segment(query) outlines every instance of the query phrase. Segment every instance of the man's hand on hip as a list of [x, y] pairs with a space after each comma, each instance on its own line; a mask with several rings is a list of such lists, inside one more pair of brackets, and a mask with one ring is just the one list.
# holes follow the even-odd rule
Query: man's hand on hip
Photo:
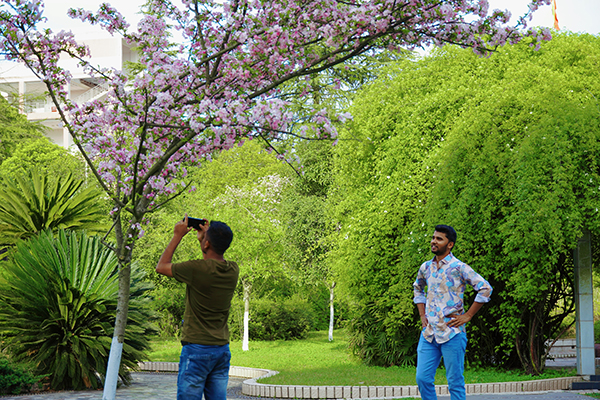
[[448, 322], [447, 326], [452, 327], [459, 327], [467, 323], [471, 320], [471, 316], [466, 313], [461, 315], [455, 316], [451, 316], [452, 320]]

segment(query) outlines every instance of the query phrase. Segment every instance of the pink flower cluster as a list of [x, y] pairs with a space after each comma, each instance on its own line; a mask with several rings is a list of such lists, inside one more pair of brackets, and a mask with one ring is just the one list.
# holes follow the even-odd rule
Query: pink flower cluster
[[[215, 153], [232, 147], [246, 138], [262, 137], [267, 142], [283, 139], [290, 134], [310, 135], [316, 138], [335, 140], [337, 133], [332, 120], [346, 121], [350, 115], [331, 115], [327, 110], [315, 109], [310, 127], [293, 133], [294, 116], [279, 92], [282, 85], [294, 81], [303, 95], [310, 93], [310, 80], [302, 79], [382, 46], [412, 49], [433, 44], [455, 43], [485, 55], [497, 46], [531, 37], [533, 46], [550, 38], [549, 32], [525, 31], [529, 14], [521, 18], [516, 26], [507, 26], [508, 12], [496, 10], [489, 14], [487, 0], [368, 0], [357, 2], [343, 2], [335, 0], [226, 0], [222, 3], [210, 0], [186, 0], [178, 5], [168, 0], [152, 0], [148, 5], [149, 12], [140, 22], [134, 32], [115, 9], [104, 3], [96, 13], [79, 9], [70, 11], [71, 16], [104, 27], [108, 32], [121, 35], [138, 49], [140, 70], [131, 75], [126, 71], [102, 70], [89, 63], [87, 50], [68, 32], [37, 31], [36, 25], [43, 19], [41, 0], [4, 0], [0, 5], [0, 52], [8, 58], [23, 62], [45, 82], [66, 126], [98, 178], [119, 209], [129, 210], [139, 220], [147, 212], [181, 191], [188, 190], [185, 181], [186, 167], [198, 165]], [[59, 57], [75, 57], [89, 74], [111, 88], [104, 99], [81, 104], [72, 103], [65, 90], [72, 74], [58, 66]], [[171, 44], [170, 29], [178, 29], [184, 43]], [[531, 12], [542, 4], [548, 4], [551, 0], [533, 0]]]

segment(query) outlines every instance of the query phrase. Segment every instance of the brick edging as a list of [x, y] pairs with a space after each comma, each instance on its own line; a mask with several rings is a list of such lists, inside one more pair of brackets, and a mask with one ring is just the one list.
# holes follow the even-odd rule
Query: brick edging
[[[246, 378], [242, 385], [242, 394], [255, 397], [294, 399], [349, 399], [413, 397], [420, 395], [417, 386], [314, 386], [292, 385], [274, 385], [258, 383], [257, 380], [275, 375], [279, 372], [263, 369], [231, 366], [230, 371], [230, 376]], [[515, 382], [466, 384], [466, 394], [504, 393], [537, 392], [564, 390], [570, 389], [571, 383], [584, 380], [582, 376], [574, 376], [561, 378]], [[144, 371], [178, 372], [178, 363], [160, 362], [139, 363], [140, 369]], [[438, 395], [448, 395], [449, 393], [447, 385], [436, 385], [436, 391]]]

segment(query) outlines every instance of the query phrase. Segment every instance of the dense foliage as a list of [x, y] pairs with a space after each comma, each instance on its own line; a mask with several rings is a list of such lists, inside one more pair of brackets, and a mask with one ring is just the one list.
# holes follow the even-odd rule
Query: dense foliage
[[29, 390], [40, 380], [40, 377], [35, 377], [26, 367], [19, 365], [10, 362], [6, 357], [2, 356], [0, 359], [0, 395], [13, 394], [20, 394]]
[[[357, 139], [340, 144], [336, 161], [338, 193], [337, 214], [341, 222], [337, 251], [331, 254], [338, 271], [344, 271], [345, 286], [358, 302], [359, 312], [353, 326], [353, 344], [357, 352], [374, 363], [388, 365], [408, 362], [419, 335], [412, 295], [412, 286], [418, 266], [430, 256], [427, 244], [436, 223], [454, 224], [459, 234], [454, 254], [489, 279], [495, 289], [492, 302], [470, 323], [469, 361], [489, 365], [522, 366], [528, 373], [539, 373], [544, 365], [546, 339], [560, 335], [564, 318], [573, 310], [572, 285], [572, 250], [583, 229], [598, 233], [600, 219], [598, 214], [600, 114], [598, 99], [600, 91], [597, 63], [600, 56], [600, 39], [589, 35], [561, 34], [536, 52], [524, 45], [507, 46], [486, 60], [454, 47], [415, 61], [401, 62], [387, 72], [389, 77], [376, 82], [357, 99], [353, 108], [355, 120], [343, 137]], [[466, 305], [473, 300], [473, 291], [466, 292]]]
[[[98, 238], [91, 238], [82, 233], [74, 233], [61, 230], [56, 237], [48, 230], [29, 240], [19, 242], [9, 261], [5, 262], [0, 278], [0, 331], [3, 336], [3, 349], [17, 361], [26, 361], [32, 365], [32, 372], [36, 375], [46, 375], [51, 389], [74, 389], [97, 388], [102, 386], [101, 379], [105, 373], [117, 303], [117, 262], [114, 254], [103, 245]], [[129, 372], [137, 367], [137, 362], [144, 360], [144, 352], [149, 348], [148, 336], [156, 332], [151, 325], [152, 316], [147, 310], [149, 300], [146, 294], [150, 287], [143, 279], [143, 275], [137, 270], [133, 275], [131, 306], [128, 315], [129, 328], [126, 336], [120, 375], [126, 383], [129, 379]]]
[[[249, 324], [249, 340], [282, 340], [305, 339], [311, 330], [315, 330], [315, 317], [312, 308], [307, 299], [299, 296], [274, 300], [267, 298], [262, 298], [251, 301], [251, 314]], [[242, 337], [244, 304], [238, 300], [232, 304], [229, 323], [232, 340], [240, 340]]]
[[[155, 306], [160, 315], [161, 334], [167, 336], [177, 335], [180, 329], [184, 303], [182, 286], [173, 279], [167, 279], [154, 272], [155, 265], [172, 233], [174, 223], [186, 213], [191, 216], [222, 220], [234, 228], [234, 240], [225, 257], [239, 262], [245, 283], [251, 284], [250, 303], [250, 337], [257, 337], [255, 332], [264, 323], [263, 312], [254, 308], [254, 301], [269, 297], [265, 302], [283, 302], [293, 297], [311, 309], [310, 328], [326, 329], [328, 319], [327, 304], [329, 297], [326, 284], [328, 270], [324, 260], [326, 251], [325, 240], [327, 222], [325, 201], [327, 184], [318, 183], [329, 178], [332, 146], [330, 142], [310, 142], [318, 148], [298, 152], [305, 173], [298, 177], [288, 165], [282, 163], [262, 149], [260, 143], [252, 141], [216, 156], [214, 160], [191, 172], [203, 184], [194, 191], [175, 199], [162, 210], [153, 214], [137, 254], [140, 263], [157, 286], [154, 292]], [[198, 242], [192, 234], [181, 243], [175, 255], [175, 262], [200, 257]], [[240, 282], [234, 301], [238, 315], [231, 321], [237, 327], [231, 331], [234, 337], [242, 332], [239, 326], [243, 313], [243, 283]], [[319, 168], [309, 167], [324, 159]], [[283, 188], [278, 188], [283, 178], [286, 182]]]
[[68, 150], [51, 142], [48, 138], [43, 137], [32, 139], [24, 139], [16, 143], [12, 152], [0, 165], [0, 175], [2, 179], [13, 178], [19, 175], [26, 175], [30, 169], [38, 169], [42, 174], [47, 175], [51, 181], [58, 177], [65, 176], [72, 173], [78, 180], [86, 180], [86, 166], [81, 158], [73, 154]]
[[18, 112], [17, 108], [14, 107], [0, 94], [0, 165], [13, 154], [19, 143], [27, 140], [43, 138], [43, 126], [27, 120], [26, 116]]

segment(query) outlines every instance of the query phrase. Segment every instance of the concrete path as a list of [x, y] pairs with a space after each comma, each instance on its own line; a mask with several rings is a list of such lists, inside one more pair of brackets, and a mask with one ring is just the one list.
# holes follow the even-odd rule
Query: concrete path
[[[176, 399], [176, 374], [168, 373], [134, 373], [132, 385], [117, 389], [116, 400], [159, 400]], [[468, 395], [466, 400], [590, 400], [591, 398], [582, 394], [583, 392], [558, 391], [545, 393], [492, 394]], [[3, 400], [102, 400], [102, 391], [66, 391], [60, 392], [28, 395], [0, 397]], [[246, 378], [233, 378], [229, 379], [228, 394], [228, 400], [268, 400], [246, 396], [241, 394], [242, 381]], [[449, 400], [450, 396], [438, 396], [438, 400]], [[588, 391], [592, 393], [598, 393], [598, 391]]]

